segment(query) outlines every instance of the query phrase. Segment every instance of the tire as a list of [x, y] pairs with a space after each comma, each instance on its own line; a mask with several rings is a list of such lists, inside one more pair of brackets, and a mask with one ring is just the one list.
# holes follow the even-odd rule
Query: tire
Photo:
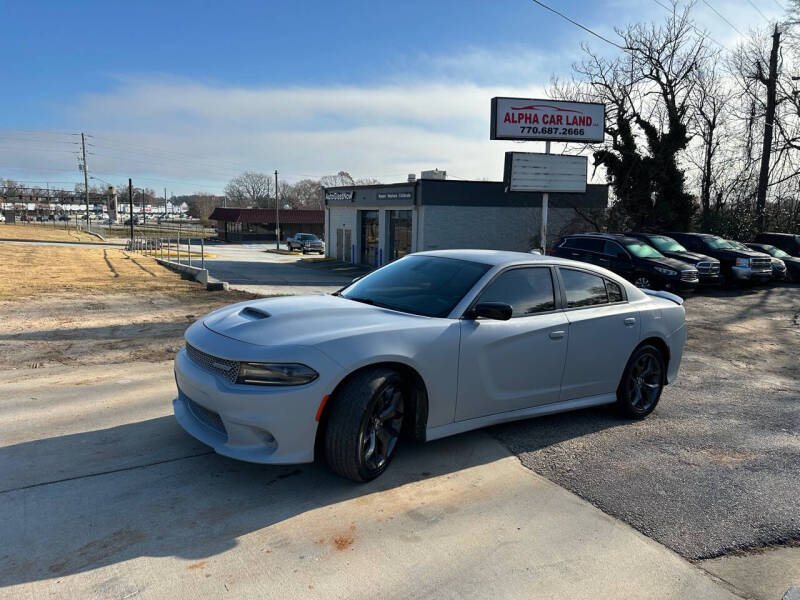
[[636, 274], [634, 278], [633, 282], [635, 286], [641, 289], [649, 289], [653, 290], [657, 289], [655, 286], [655, 282], [651, 276], [644, 274]]
[[617, 392], [617, 409], [624, 415], [630, 418], [641, 419], [645, 417], [653, 411], [658, 403], [666, 381], [666, 368], [663, 355], [659, 349], [649, 344], [645, 344], [637, 348], [631, 356], [624, 370]]
[[358, 482], [366, 482], [374, 479], [384, 472], [394, 457], [403, 423], [403, 413], [409, 397], [409, 385], [395, 370], [383, 366], [361, 372], [348, 379], [333, 398], [329, 411], [324, 439], [325, 456], [328, 464], [337, 474]]

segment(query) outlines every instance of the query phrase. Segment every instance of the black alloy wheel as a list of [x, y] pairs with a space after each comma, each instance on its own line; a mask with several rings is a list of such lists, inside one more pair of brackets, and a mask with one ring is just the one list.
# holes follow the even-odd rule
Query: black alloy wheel
[[634, 279], [634, 285], [641, 289], [649, 289], [654, 290], [653, 281], [648, 275], [642, 274], [637, 274]]
[[334, 471], [343, 476], [361, 482], [369, 481], [380, 475], [387, 467], [395, 455], [410, 397], [410, 386], [396, 371], [387, 367], [377, 367], [359, 372], [343, 383], [341, 387], [332, 398], [324, 433], [324, 445], [327, 462]]
[[655, 409], [663, 390], [666, 379], [666, 371], [663, 356], [657, 348], [648, 344], [640, 347], [633, 353], [626, 367], [617, 392], [617, 405], [623, 413], [630, 417], [637, 418], [643, 418]]

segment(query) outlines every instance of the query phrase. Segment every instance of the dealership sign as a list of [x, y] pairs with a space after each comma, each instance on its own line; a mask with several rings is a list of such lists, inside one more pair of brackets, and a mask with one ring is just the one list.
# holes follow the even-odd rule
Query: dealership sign
[[507, 140], [529, 140], [575, 142], [603, 142], [604, 136], [605, 108], [603, 104], [571, 102], [548, 100], [496, 97], [491, 99], [491, 126], [490, 139]]
[[511, 192], [560, 192], [585, 193], [586, 189], [588, 162], [586, 156], [572, 156], [536, 153], [507, 152], [505, 158], [504, 184], [507, 190]]
[[347, 191], [325, 191], [325, 200], [328, 201], [352, 201], [354, 196], [354, 190], [349, 190]]

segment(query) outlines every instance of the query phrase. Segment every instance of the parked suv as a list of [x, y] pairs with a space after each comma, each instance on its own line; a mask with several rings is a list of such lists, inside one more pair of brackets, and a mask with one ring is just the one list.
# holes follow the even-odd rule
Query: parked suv
[[748, 282], [769, 282], [772, 278], [772, 262], [770, 257], [752, 250], [743, 250], [735, 248], [732, 244], [720, 237], [709, 234], [672, 232], [664, 234], [673, 238], [692, 252], [699, 252], [720, 260], [723, 283]]
[[317, 252], [321, 254], [325, 252], [324, 242], [317, 237], [316, 235], [307, 233], [298, 233], [287, 238], [287, 246], [289, 250], [301, 250], [304, 254], [308, 252]]
[[745, 245], [756, 251], [765, 253], [770, 255], [774, 260], [777, 259], [783, 262], [786, 267], [786, 279], [790, 282], [795, 283], [800, 282], [800, 257], [794, 257], [779, 248], [769, 244], [754, 243], [750, 243]]
[[604, 267], [634, 283], [637, 287], [650, 289], [691, 290], [699, 285], [698, 270], [691, 265], [676, 259], [666, 257], [653, 247], [639, 239], [615, 234], [578, 234], [562, 237], [548, 253], [563, 258], [587, 262]]
[[784, 281], [787, 276], [787, 267], [783, 260], [773, 257], [768, 253], [737, 241], [731, 240], [726, 240], [737, 249], [752, 250], [760, 253], [766, 256], [769, 256], [771, 261], [773, 280]]
[[755, 235], [754, 243], [769, 244], [780, 249], [794, 257], [800, 257], [800, 235], [785, 233], [774, 233], [765, 232]]
[[653, 247], [667, 257], [676, 259], [694, 266], [698, 271], [700, 283], [704, 285], [719, 285], [721, 281], [721, 266], [719, 260], [703, 254], [691, 252], [674, 239], [667, 236], [647, 233], [631, 232], [624, 235], [641, 240]]

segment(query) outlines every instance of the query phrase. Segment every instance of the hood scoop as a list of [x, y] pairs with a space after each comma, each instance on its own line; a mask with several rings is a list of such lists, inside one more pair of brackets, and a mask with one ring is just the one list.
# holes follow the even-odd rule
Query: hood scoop
[[250, 318], [254, 320], [269, 318], [271, 314], [259, 308], [251, 306], [249, 306], [242, 309], [240, 313], [241, 316]]

